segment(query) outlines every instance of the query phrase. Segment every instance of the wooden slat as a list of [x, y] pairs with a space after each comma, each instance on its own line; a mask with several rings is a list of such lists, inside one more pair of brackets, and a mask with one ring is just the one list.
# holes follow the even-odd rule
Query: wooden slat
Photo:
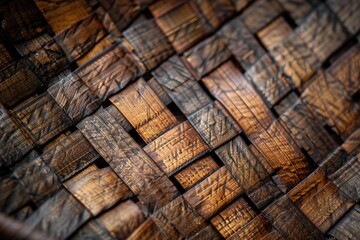
[[98, 18], [96, 14], [93, 14], [71, 25], [60, 32], [55, 36], [56, 41], [61, 47], [64, 51], [70, 61], [74, 61], [82, 56], [87, 52], [98, 42], [106, 35], [106, 31], [101, 23]]
[[264, 55], [263, 57], [247, 70], [246, 75], [247, 78], [252, 80], [255, 85], [269, 104], [271, 107], [276, 103], [290, 91], [291, 87], [289, 83], [289, 77], [285, 76], [280, 68], [276, 64], [272, 58], [268, 55]]
[[270, 181], [265, 182], [259, 187], [247, 195], [249, 196], [249, 197], [252, 201], [259, 209], [263, 208], [271, 202], [278, 198], [278, 197], [282, 195], [281, 191], [275, 184], [272, 180], [268, 180]]
[[345, 165], [347, 161], [349, 161], [352, 157], [352, 156], [348, 154], [345, 150], [340, 147], [338, 147], [327, 159], [320, 164], [320, 166], [323, 172], [328, 176], [333, 174], [337, 171], [343, 166]]
[[239, 198], [241, 199], [237, 200], [217, 215], [211, 219], [211, 222], [224, 238], [228, 238], [229, 237], [240, 229], [253, 219], [256, 215], [255, 211], [253, 210], [243, 198]]
[[341, 24], [337, 19], [333, 13], [324, 5], [320, 5], [313, 11], [299, 27], [297, 31], [299, 35], [304, 41], [307, 45], [314, 53], [320, 61], [324, 61], [339, 47], [344, 43], [347, 38], [345, 31]]
[[288, 193], [289, 198], [305, 215], [318, 229], [324, 233], [349, 209], [353, 206], [354, 202], [351, 200], [329, 180], [321, 169], [315, 171], [307, 178]]
[[360, 128], [359, 128], [351, 134], [345, 141], [342, 145], [342, 147], [348, 154], [352, 154], [356, 155], [356, 154], [360, 153]]
[[106, 108], [105, 109], [124, 129], [128, 132], [132, 129], [133, 129], [131, 125], [121, 112], [112, 104]]
[[318, 0], [310, 0], [312, 1], [304, 0], [278, 0], [278, 1], [283, 9], [284, 8], [295, 21], [299, 25], [304, 19], [311, 11], [313, 7]]
[[248, 29], [239, 17], [237, 17], [225, 25], [221, 29], [219, 33], [226, 43], [228, 48], [235, 57], [239, 62], [244, 69], [247, 69], [265, 54], [264, 50], [256, 39]]
[[310, 113], [302, 102], [299, 99], [294, 105], [283, 114], [280, 116], [281, 122], [292, 136], [296, 143], [305, 150], [314, 161], [319, 164], [335, 149], [337, 145], [331, 137], [321, 125], [317, 121], [314, 116]]
[[292, 32], [276, 47], [270, 52], [276, 62], [281, 68], [285, 74], [289, 77], [290, 83], [299, 90], [302, 91], [305, 89], [309, 79], [315, 72], [315, 70], [318, 64], [318, 61], [315, 55], [295, 32]]
[[285, 37], [292, 31], [292, 29], [288, 23], [286, 22], [284, 18], [280, 16], [270, 23], [264, 28], [257, 33], [257, 35], [261, 41], [268, 50], [272, 50], [273, 49], [282, 42]]
[[30, 228], [45, 232], [51, 237], [60, 239], [64, 239], [71, 235], [74, 231], [90, 218], [91, 214], [70, 194], [65, 191], [66, 190], [61, 190], [55, 195], [35, 211], [25, 222]]
[[238, 183], [248, 192], [253, 190], [261, 185], [266, 178], [268, 178], [268, 173], [241, 138], [242, 137], [237, 137], [230, 141], [216, 150], [215, 151], [218, 156], [222, 160], [229, 171], [233, 176]]
[[25, 154], [31, 150], [35, 146], [29, 138], [16, 123], [12, 118], [4, 107], [0, 103], [0, 162], [0, 166], [5, 165], [10, 165], [21, 159]]
[[10, 0], [5, 2], [1, 8], [0, 12], [2, 16], [1, 25], [2, 27], [13, 42], [19, 42], [30, 39], [46, 31], [46, 24], [43, 20], [41, 14], [36, 6], [33, 1], [19, 0]]
[[265, 0], [258, 0], [252, 4], [245, 10], [241, 16], [242, 20], [252, 33], [256, 33], [258, 31], [281, 13], [282, 10], [280, 6], [276, 1], [270, 0], [271, 1]]
[[18, 164], [13, 167], [13, 176], [17, 179], [25, 186], [25, 190], [34, 202], [40, 206], [43, 202], [55, 194], [62, 186], [57, 176], [47, 165], [42, 159], [42, 158], [35, 155], [18, 163]]
[[217, 28], [230, 17], [232, 16], [232, 15], [235, 11], [235, 9], [231, 1], [232, 0], [221, 0], [217, 1], [205, 0], [196, 0], [195, 2], [203, 15], [204, 15], [213, 28]]
[[214, 69], [231, 56], [231, 52], [228, 49], [225, 42], [220, 36], [214, 35], [214, 36], [207, 38], [184, 53], [184, 56], [191, 66], [198, 77], [202, 77]]
[[103, 214], [99, 217], [99, 221], [102, 223], [112, 236], [116, 239], [127, 239], [136, 228], [140, 226], [143, 221], [145, 221], [145, 217], [139, 208], [135, 203], [130, 200], [127, 200], [109, 211]]
[[84, 225], [74, 234], [68, 239], [74, 240], [93, 239], [112, 240], [116, 239], [112, 237], [108, 231], [104, 227], [99, 224], [97, 220], [90, 220]]
[[249, 3], [250, 2], [254, 0], [232, 0], [232, 2], [236, 10], [236, 11], [240, 11], [246, 7]]
[[7, 44], [5, 44], [1, 38], [0, 36], [0, 69], [2, 69], [6, 67], [15, 61], [15, 59], [12, 55], [8, 48]]
[[199, 110], [187, 118], [194, 127], [200, 134], [200, 135], [210, 147], [214, 149], [216, 148], [230, 139], [235, 136], [240, 132], [240, 128], [225, 109], [219, 102], [215, 101], [210, 104]]
[[143, 79], [139, 79], [124, 90], [110, 98], [110, 100], [126, 118], [139, 134], [146, 143], [148, 143], [155, 139], [168, 130], [176, 125], [177, 121], [175, 117], [166, 107]]
[[85, 117], [89, 115], [97, 109], [101, 105], [100, 101], [89, 89], [79, 78], [76, 74], [71, 73], [56, 84], [51, 87], [47, 90], [54, 99], [58, 104], [65, 112], [71, 119], [75, 123], [81, 120]]
[[121, 200], [126, 200], [134, 195], [121, 179], [113, 172], [111, 168], [108, 167], [91, 172], [72, 184], [66, 184], [67, 189], [94, 215], [98, 214], [102, 211], [111, 207], [117, 202]]
[[203, 16], [197, 11], [192, 2], [160, 0], [151, 5], [150, 9], [155, 18], [156, 22], [160, 28], [164, 33], [175, 49], [180, 52], [188, 48], [193, 45], [201, 38], [210, 32], [211, 28]]
[[147, 83], [155, 94], [156, 94], [163, 104], [166, 106], [172, 102], [172, 100], [169, 96], [168, 94], [164, 89], [157, 81], [155, 78], [151, 78], [151, 79], [147, 81]]
[[25, 60], [21, 60], [16, 62], [4, 69], [0, 73], [0, 102], [8, 108], [13, 107], [20, 102], [24, 100], [28, 97], [32, 95], [42, 86], [41, 82], [31, 69], [31, 63]]
[[132, 52], [131, 48], [126, 41], [120, 41], [122, 42], [110, 48], [83, 66], [77, 69], [75, 72], [88, 87], [103, 101], [111, 95], [117, 92], [123, 88], [129, 83], [141, 75], [145, 72], [145, 68], [136, 55]]
[[[102, 40], [107, 39], [107, 41], [115, 42], [116, 40], [116, 38], [118, 38], [122, 36], [122, 34], [110, 15], [110, 11], [105, 10], [103, 6], [101, 5], [100, 5], [96, 7], [95, 12], [102, 24], [108, 33], [108, 35]], [[103, 46], [107, 45], [104, 42]], [[100, 49], [99, 51], [96, 51], [99, 53]]]
[[184, 166], [203, 154], [208, 150], [208, 147], [196, 131], [191, 125], [189, 121], [185, 121], [165, 133], [144, 147], [145, 152], [152, 158], [165, 173], [169, 176], [171, 175]]
[[174, 176], [175, 178], [185, 190], [188, 190], [217, 170], [219, 167], [215, 161], [209, 156], [208, 156], [201, 158], [190, 164], [182, 170], [175, 174]]
[[295, 92], [290, 92], [290, 94], [289, 94], [274, 106], [274, 109], [279, 116], [283, 114], [294, 105], [299, 98]]
[[265, 215], [268, 220], [272, 223], [272, 225], [278, 229], [286, 239], [325, 239], [321, 233], [306, 217], [285, 195], [277, 200], [264, 210]]
[[164, 230], [169, 237], [173, 239], [186, 238], [196, 233], [205, 226], [205, 222], [203, 218], [196, 213], [196, 212], [182, 196], [180, 196], [159, 210], [153, 215], [156, 223], [159, 226]]
[[36, 144], [41, 145], [45, 143], [49, 140], [57, 135], [64, 130], [71, 126], [71, 120], [63, 111], [53, 99], [49, 93], [46, 92], [35, 98], [30, 101], [20, 105], [16, 107], [13, 111], [15, 115], [22, 125], [27, 131], [32, 138], [32, 139]]
[[[137, 20], [130, 25], [123, 33], [126, 39], [128, 40], [135, 50], [140, 59], [149, 70], [153, 69], [155, 67], [164, 60], [172, 55], [174, 51], [172, 47], [153, 19], [149, 20], [142, 16], [140, 16]], [[146, 39], [146, 41], [143, 40]]]
[[358, 17], [360, 14], [360, 2], [356, 0], [352, 0], [345, 2], [333, 0], [327, 0], [326, 2], [330, 9], [335, 12], [337, 16], [341, 21], [349, 32], [352, 34], [354, 34], [360, 30], [360, 26], [358, 23]]
[[227, 239], [232, 240], [241, 239], [250, 240], [254, 239], [273, 240], [285, 240], [285, 238], [275, 229], [274, 229], [262, 213], [261, 215], [259, 215], [246, 225]]
[[175, 198], [178, 194], [176, 189], [168, 178], [163, 178], [164, 174], [152, 160], [145, 153], [116, 121], [110, 114], [105, 111], [101, 111], [86, 118], [77, 125], [79, 129], [102, 157], [107, 161], [110, 166], [135, 194], [143, 193], [145, 197], [149, 197], [143, 201], [145, 205], [160, 207]]
[[219, 210], [228, 203], [232, 201], [244, 191], [242, 187], [237, 183], [225, 166], [223, 166], [218, 170], [211, 175], [206, 179], [191, 189], [183, 195], [187, 201], [196, 211], [199, 215], [208, 220], [211, 217]]
[[67, 27], [72, 24], [88, 16], [91, 12], [91, 8], [86, 2], [86, 0], [62, 1], [53, 1], [49, 2], [48, 0], [36, 0], [34, 1], [40, 10], [55, 34], [59, 32]]
[[[335, 132], [341, 136], [345, 140], [354, 131], [359, 127], [360, 121], [360, 107], [359, 103], [353, 101], [344, 95], [345, 89], [343, 84], [338, 80], [328, 74], [329, 73], [320, 72], [312, 78], [312, 83], [304, 92], [301, 97], [304, 103], [323, 125], [327, 124]], [[322, 94], [318, 95], [320, 91]]]
[[220, 235], [212, 226], [213, 225], [208, 225], [208, 226], [204, 228], [197, 233], [188, 239], [191, 240], [200, 240], [207, 239], [218, 240], [222, 239]]
[[57, 175], [62, 182], [73, 176], [73, 175], [82, 170], [97, 159], [99, 155], [95, 150], [78, 130], [73, 133], [57, 143], [57, 144], [50, 148], [41, 155], [42, 158], [47, 164]]
[[360, 208], [359, 204], [356, 204], [335, 226], [327, 233], [333, 237], [339, 239], [357, 239], [360, 233]]
[[152, 72], [154, 76], [159, 83], [169, 95], [183, 113], [187, 116], [195, 112], [206, 105], [211, 102], [210, 99], [203, 89], [200, 86], [198, 82], [196, 82], [177, 56], [174, 56], [159, 66], [156, 70]]
[[154, 217], [149, 217], [146, 221], [131, 234], [127, 239], [130, 240], [139, 240], [143, 239], [160, 240], [169, 240], [172, 239], [168, 237], [164, 231], [158, 226], [156, 224], [153, 218]]

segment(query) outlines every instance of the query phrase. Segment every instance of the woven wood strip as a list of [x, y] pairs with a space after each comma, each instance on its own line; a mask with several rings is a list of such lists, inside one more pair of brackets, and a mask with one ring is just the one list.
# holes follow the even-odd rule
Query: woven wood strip
[[0, 2], [0, 239], [133, 239], [188, 239], [197, 240], [220, 239], [262, 239], [281, 240], [314, 239], [359, 240], [360, 234], [360, 0], [69, 0], [59, 1], [37, 0], [7, 0]]

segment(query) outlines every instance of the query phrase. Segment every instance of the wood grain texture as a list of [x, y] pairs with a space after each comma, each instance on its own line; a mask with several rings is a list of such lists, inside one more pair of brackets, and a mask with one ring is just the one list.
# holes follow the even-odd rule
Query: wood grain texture
[[175, 117], [166, 107], [143, 79], [139, 79], [124, 90], [110, 98], [110, 100], [126, 118], [147, 144], [158, 137], [162, 134], [176, 125], [177, 121]]
[[71, 73], [56, 84], [51, 87], [47, 90], [57, 103], [60, 106], [73, 122], [77, 123], [78, 122], [95, 111], [100, 105], [100, 101], [89, 89], [79, 78], [78, 76], [73, 73]]
[[185, 121], [165, 133], [144, 147], [144, 151], [150, 156], [165, 173], [169, 176], [176, 172], [178, 170], [194, 160], [196, 158], [202, 155], [208, 151], [208, 147], [196, 131], [192, 126], [189, 121]]
[[111, 207], [121, 200], [126, 200], [134, 195], [121, 179], [115, 174], [111, 168], [107, 167], [89, 173], [75, 182], [71, 184], [66, 184], [67, 189], [72, 193], [74, 197], [78, 199], [92, 214], [96, 216], [102, 211]]
[[291, 90], [291, 85], [290, 87], [289, 81], [291, 81], [288, 76], [286, 76], [269, 55], [265, 55], [246, 71], [246, 77], [252, 81], [272, 108], [273, 104], [274, 105], [282, 98]]
[[207, 38], [184, 53], [184, 56], [191, 66], [198, 77], [202, 77], [214, 69], [231, 56], [231, 52], [228, 49], [225, 42], [220, 36], [214, 35], [214, 36]]
[[88, 87], [103, 101], [110, 96], [122, 89], [129, 83], [141, 75], [145, 72], [145, 68], [136, 55], [132, 52], [131, 48], [125, 40], [120, 43], [110, 48], [83, 66], [77, 69], [75, 72]]
[[303, 21], [306, 17], [311, 11], [313, 7], [313, 5], [315, 5], [318, 0], [314, 0], [310, 1], [306, 0], [278, 0], [282, 8], [286, 10], [289, 14], [295, 21], [298, 24], [302, 23]]
[[114, 208], [103, 214], [99, 217], [99, 221], [102, 223], [112, 236], [116, 239], [125, 239], [131, 235], [131, 233], [145, 221], [145, 217], [137, 205], [131, 200], [128, 200], [122, 203], [121, 203]]
[[211, 102], [210, 98], [200, 86], [186, 69], [184, 65], [178, 57], [174, 56], [162, 64], [157, 68], [152, 73], [156, 79], [183, 113], [187, 116], [195, 112], [206, 105]]
[[42, 85], [42, 83], [33, 71], [31, 70], [32, 66], [30, 62], [26, 60], [20, 60], [10, 65], [4, 69], [0, 73], [0, 102], [8, 108], [12, 108], [22, 101], [34, 94]]
[[320, 163], [338, 146], [331, 137], [321, 125], [317, 121], [314, 116], [310, 113], [302, 102], [299, 99], [294, 105], [283, 114], [281, 115], [280, 120], [281, 122], [292, 136], [297, 145], [303, 148], [316, 163]]
[[290, 92], [289, 94], [274, 106], [274, 109], [279, 116], [283, 114], [295, 104], [299, 98], [295, 92]]
[[57, 176], [47, 165], [42, 159], [43, 158], [35, 156], [23, 160], [13, 167], [13, 175], [17, 180], [23, 184], [27, 193], [35, 203], [39, 206], [45, 201], [56, 193], [62, 186]]
[[272, 50], [273, 49], [282, 42], [285, 37], [291, 32], [292, 32], [292, 28], [290, 26], [283, 17], [280, 16], [270, 23], [265, 27], [258, 32], [257, 35], [262, 43], [263, 43], [268, 50]]
[[[121, 126], [112, 118], [110, 114], [105, 111], [101, 111], [86, 118], [80, 123], [77, 126], [101, 156], [107, 161], [110, 166], [135, 194], [143, 193], [148, 196], [152, 196], [143, 201], [145, 205], [149, 205], [150, 209], [154, 205], [157, 207], [161, 206], [176, 197], [178, 193], [169, 179], [163, 178], [164, 174], [150, 158], [136, 143]], [[156, 197], [155, 192], [161, 193]]]
[[252, 0], [232, 0], [232, 2], [236, 10], [236, 11], [240, 11], [246, 7]]
[[99, 156], [99, 155], [81, 133], [77, 130], [57, 143], [57, 144], [50, 148], [41, 155], [42, 159], [46, 162], [50, 169], [54, 171], [59, 178], [59, 180], [63, 182], [71, 177], [78, 172], [82, 170], [87, 166], [94, 162]]
[[197, 233], [188, 239], [191, 240], [198, 240], [207, 239], [218, 240], [222, 239], [220, 234], [211, 226], [213, 225], [208, 225], [208, 226], [202, 229]]
[[96, 14], [93, 14], [71, 25], [60, 32], [55, 36], [56, 41], [61, 47], [64, 51], [70, 61], [73, 61], [79, 58], [87, 52], [98, 42], [107, 34], [103, 26], [99, 20]]
[[34, 146], [33, 142], [29, 138], [17, 124], [16, 126], [16, 121], [12, 118], [6, 109], [0, 104], [0, 162], [0, 166], [6, 165], [10, 165], [21, 159], [25, 154], [31, 150]]
[[[149, 70], [153, 69], [155, 67], [164, 60], [172, 55], [174, 51], [172, 47], [153, 19], [149, 20], [142, 16], [141, 16], [126, 29], [123, 33], [125, 37], [130, 43], [135, 50], [140, 59]], [[144, 38], [147, 41], [143, 41]]]
[[264, 214], [260, 214], [238, 231], [232, 235], [228, 238], [229, 240], [242, 239], [250, 240], [253, 239], [274, 240], [279, 240], [286, 239], [275, 229], [274, 229], [265, 217]]
[[172, 238], [169, 238], [163, 230], [156, 224], [154, 219], [153, 217], [149, 217], [146, 221], [131, 234], [128, 238], [128, 240], [139, 240], [143, 239], [160, 240], [169, 240]]
[[288, 77], [289, 77], [290, 83], [300, 91], [303, 91], [306, 87], [309, 79], [315, 72], [316, 68], [318, 64], [318, 61], [315, 55], [295, 32], [292, 32], [276, 47], [269, 53], [274, 59], [277, 64]]
[[225, 24], [221, 29], [219, 33], [226, 43], [228, 48], [235, 57], [239, 62], [244, 69], [247, 69], [265, 54], [265, 52], [258, 41], [248, 29], [242, 21], [240, 17], [236, 17], [228, 23]]
[[249, 192], [260, 186], [267, 177], [269, 176], [268, 173], [262, 165], [252, 153], [241, 137], [237, 137], [224, 145], [214, 151], [224, 163], [228, 170], [239, 184], [241, 186], [245, 189], [245, 191]]
[[36, 6], [33, 1], [19, 0], [12, 0], [10, 1], [6, 1], [1, 8], [0, 12], [2, 16], [1, 23], [2, 28], [13, 42], [19, 42], [30, 39], [46, 31], [46, 24], [43, 20], [41, 14]]
[[287, 194], [289, 198], [321, 232], [325, 233], [342, 215], [354, 205], [354, 202], [348, 197], [331, 182], [327, 178], [323, 171], [321, 169], [317, 169], [302, 182], [299, 184]]
[[198, 7], [203, 15], [204, 15], [213, 28], [217, 28], [230, 17], [232, 16], [235, 11], [235, 9], [231, 1], [232, 0], [221, 0], [217, 1], [205, 0], [196, 0], [195, 2]]
[[354, 239], [358, 238], [359, 234], [360, 227], [359, 222], [360, 224], [360, 208], [359, 204], [356, 204], [334, 227], [329, 231], [329, 235], [330, 235], [335, 238], [340, 239]]
[[352, 154], [357, 155], [359, 152], [360, 154], [360, 128], [359, 128], [351, 134], [345, 141], [341, 146], [348, 154]]
[[330, 9], [335, 12], [337, 16], [346, 28], [351, 34], [354, 34], [360, 30], [360, 27], [358, 23], [358, 17], [360, 14], [360, 2], [356, 0], [352, 0], [347, 2], [347, 5], [343, 2], [334, 0], [327, 0], [326, 2]]
[[155, 94], [156, 94], [161, 101], [165, 106], [169, 105], [172, 101], [168, 94], [164, 89], [158, 82], [155, 78], [151, 78], [151, 79], [147, 81], [147, 83]]
[[251, 200], [257, 207], [257, 208], [261, 209], [263, 208], [283, 194], [282, 193], [281, 191], [272, 180], [267, 180], [269, 181], [265, 182], [259, 187], [250, 193], [248, 195]]
[[188, 190], [194, 186], [198, 183], [206, 178], [214, 172], [219, 168], [218, 164], [209, 156], [208, 156], [201, 158], [190, 164], [186, 167], [174, 175], [175, 178], [185, 190]]
[[188, 191], [183, 196], [196, 211], [199, 215], [208, 220], [212, 216], [225, 205], [233, 200], [238, 196], [244, 191], [242, 187], [237, 183], [225, 166], [223, 166], [218, 170], [211, 175], [206, 179]]
[[191, 236], [201, 230], [205, 225], [205, 221], [192, 207], [185, 199], [183, 196], [180, 196], [159, 210], [153, 215], [155, 220], [156, 224], [162, 228], [170, 238], [175, 239], [183, 238], [187, 238]]
[[33, 140], [37, 145], [41, 145], [45, 143], [49, 140], [57, 135], [61, 132], [71, 126], [71, 120], [63, 111], [51, 96], [49, 93], [45, 92], [39, 96], [29, 101], [17, 106], [13, 111], [14, 114], [21, 124], [27, 131]]
[[333, 174], [341, 168], [341, 167], [345, 165], [347, 161], [348, 161], [353, 157], [347, 153], [342, 147], [338, 147], [327, 159], [320, 164], [321, 170], [328, 176]]
[[69, 26], [84, 18], [91, 14], [91, 8], [86, 2], [86, 0], [62, 1], [35, 0], [34, 2], [38, 7], [55, 34], [58, 33]]
[[240, 198], [226, 208], [217, 215], [210, 220], [212, 224], [221, 234], [225, 238], [229, 237], [240, 229], [253, 219], [256, 215], [255, 211], [253, 210], [243, 198]]
[[258, 31], [281, 13], [282, 10], [280, 6], [276, 1], [270, 0], [271, 1], [265, 0], [258, 0], [255, 2], [245, 10], [241, 16], [241, 18], [245, 24], [252, 33], [256, 33]]
[[151, 5], [150, 9], [155, 18], [156, 22], [176, 51], [181, 52], [193, 45], [204, 36], [211, 31], [211, 26], [207, 22], [205, 18], [201, 15], [192, 2], [160, 0]]
[[2, 69], [6, 67], [15, 61], [15, 57], [13, 56], [12, 55], [8, 48], [7, 44], [0, 38], [0, 69]]
[[283, 196], [267, 207], [264, 211], [266, 218], [271, 222], [273, 226], [277, 228], [286, 239], [321, 239], [325, 239], [321, 233], [306, 217], [286, 196]]
[[[345, 140], [351, 133], [357, 129], [360, 123], [360, 107], [359, 103], [353, 101], [346, 96], [346, 90], [341, 82], [325, 72], [318, 72], [312, 79], [312, 83], [304, 92], [301, 97], [304, 103], [309, 109], [323, 125], [328, 125], [333, 131], [341, 136]], [[321, 91], [321, 95], [317, 94]]]
[[98, 239], [107, 240], [114, 240], [114, 239], [106, 229], [105, 227], [100, 224], [99, 224], [97, 220], [90, 220], [84, 225], [74, 234], [68, 239], [75, 240], [80, 240], [85, 239], [94, 240]]
[[106, 108], [105, 109], [119, 124], [128, 132], [132, 129], [133, 129], [131, 125], [122, 113], [112, 104]]
[[297, 31], [299, 35], [307, 45], [314, 53], [320, 61], [324, 61], [339, 47], [344, 43], [347, 38], [346, 32], [334, 14], [324, 5], [320, 5], [313, 11], [299, 27]]
[[215, 101], [210, 104], [204, 107], [188, 117], [189, 121], [200, 134], [200, 135], [210, 147], [214, 149], [229, 140], [240, 132], [240, 128], [225, 109], [219, 102]]
[[68, 193], [64, 190], [61, 190], [36, 210], [25, 222], [30, 228], [45, 232], [47, 234], [51, 237], [59, 239], [64, 239], [68, 237], [79, 227], [89, 219], [91, 215], [72, 195]]

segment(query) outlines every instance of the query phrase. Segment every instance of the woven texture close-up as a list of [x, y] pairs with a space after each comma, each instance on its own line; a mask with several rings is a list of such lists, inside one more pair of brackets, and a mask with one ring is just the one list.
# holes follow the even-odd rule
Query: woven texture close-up
[[178, 239], [201, 240], [223, 239], [276, 240], [360, 240], [360, 0], [0, 0], [0, 239], [89, 239], [174, 240]]

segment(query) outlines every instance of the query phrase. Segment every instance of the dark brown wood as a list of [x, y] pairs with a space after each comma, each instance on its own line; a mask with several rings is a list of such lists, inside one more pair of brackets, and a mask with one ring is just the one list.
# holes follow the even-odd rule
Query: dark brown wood
[[191, 1], [165, 0], [160, 0], [151, 5], [150, 9], [155, 18], [155, 20], [159, 27], [164, 33], [173, 46], [178, 52], [182, 52], [191, 46], [204, 36], [212, 30], [210, 26], [205, 19], [196, 9], [194, 5]]
[[144, 147], [145, 152], [150, 156], [165, 173], [169, 176], [173, 174], [181, 168], [188, 164], [208, 151], [208, 147], [196, 131], [192, 126], [189, 121], [185, 121], [165, 133]]
[[112, 117], [128, 132], [133, 129], [131, 125], [121, 112], [112, 104], [106, 108], [104, 109], [108, 112], [109, 112]]
[[147, 144], [176, 125], [177, 121], [175, 117], [166, 107], [143, 79], [139, 79], [124, 90], [110, 98], [110, 100], [126, 118]]
[[206, 219], [208, 219], [214, 215], [217, 211], [240, 195], [244, 190], [235, 180], [225, 166], [223, 166], [218, 170], [211, 175], [206, 179], [184, 194], [183, 196], [196, 211], [199, 215]]
[[68, 179], [78, 172], [82, 170], [97, 159], [99, 155], [81, 133], [81, 132], [77, 130], [57, 143], [57, 144], [50, 148], [41, 155], [42, 158], [47, 164], [56, 174], [62, 182]]
[[198, 7], [203, 15], [204, 15], [213, 28], [217, 28], [230, 17], [232, 16], [232, 15], [235, 11], [235, 9], [231, 1], [232, 0], [221, 0], [217, 1], [205, 0], [196, 0], [195, 2]]
[[61, 190], [50, 199], [46, 202], [33, 213], [25, 222], [31, 229], [36, 229], [44, 232], [51, 237], [59, 239], [64, 239], [70, 236], [73, 232], [90, 218], [91, 214], [70, 194], [64, 190]]
[[145, 72], [145, 68], [136, 55], [132, 51], [130, 45], [125, 41], [120, 41], [122, 42], [110, 48], [83, 66], [77, 69], [75, 72], [88, 87], [103, 101], [110, 96], [122, 89], [130, 82], [137, 78]]
[[106, 229], [106, 228], [99, 224], [97, 220], [90, 220], [84, 225], [74, 234], [68, 239], [74, 240], [91, 239], [113, 240], [115, 240]]
[[98, 18], [96, 14], [93, 14], [71, 25], [60, 32], [55, 36], [56, 41], [61, 47], [64, 51], [70, 61], [74, 61], [82, 56], [87, 52], [98, 42], [106, 35], [106, 31], [101, 23]]
[[282, 42], [287, 35], [292, 31], [292, 29], [288, 23], [286, 22], [284, 18], [280, 16], [267, 25], [267, 26], [258, 32], [257, 35], [261, 41], [269, 51], [273, 49]]
[[49, 93], [45, 92], [39, 96], [29, 101], [17, 106], [13, 111], [13, 112], [21, 124], [27, 131], [33, 140], [36, 144], [41, 145], [45, 143], [49, 140], [57, 135], [64, 130], [71, 126], [71, 122], [70, 118], [66, 115]]
[[222, 28], [219, 33], [226, 43], [228, 48], [235, 57], [239, 62], [244, 69], [247, 69], [265, 54], [264, 50], [256, 39], [248, 29], [242, 21], [240, 17], [236, 17], [235, 19], [226, 24]]
[[274, 106], [274, 109], [279, 116], [283, 114], [294, 105], [299, 98], [295, 92], [290, 92], [289, 94]]
[[278, 0], [282, 8], [286, 10], [295, 22], [299, 24], [303, 22], [304, 18], [310, 13], [313, 7], [312, 5], [314, 5], [319, 1], [317, 0], [310, 0], [312, 1], [304, 0]]
[[214, 172], [219, 168], [218, 164], [209, 156], [208, 156], [201, 158], [190, 164], [186, 167], [174, 175], [175, 178], [185, 190], [188, 190], [206, 178]]
[[282, 193], [281, 191], [272, 180], [268, 180], [267, 182], [263, 182], [263, 184], [259, 187], [250, 193], [248, 195], [251, 200], [259, 209], [263, 208], [283, 194]]
[[351, 134], [345, 141], [341, 146], [348, 154], [352, 154], [356, 155], [360, 153], [360, 128], [359, 128]]
[[359, 226], [360, 220], [360, 208], [359, 204], [356, 204], [336, 225], [329, 231], [329, 235], [330, 235], [335, 238], [340, 239], [355, 239], [359, 236], [360, 224]]
[[147, 81], [147, 83], [155, 94], [156, 94], [161, 101], [165, 106], [170, 105], [168, 104], [172, 103], [172, 99], [170, 98], [168, 94], [164, 89], [157, 81], [155, 78], [151, 78], [151, 79]]
[[212, 103], [199, 110], [187, 118], [194, 127], [200, 134], [200, 135], [210, 147], [214, 149], [221, 145], [235, 136], [240, 132], [240, 128], [225, 109], [219, 102], [216, 101]]
[[341, 1], [331, 0], [327, 0], [326, 2], [330, 9], [335, 12], [337, 16], [346, 28], [351, 34], [354, 34], [360, 30], [360, 26], [358, 23], [358, 17], [360, 14], [360, 5], [359, 1], [353, 0], [351, 0], [345, 3]]
[[[0, 40], [0, 69], [2, 69], [6, 67], [15, 61], [15, 59], [12, 55], [7, 46], [2, 40]], [[1, 36], [0, 38], [1, 39]]]
[[197, 233], [188, 239], [191, 240], [198, 240], [207, 239], [218, 240], [222, 239], [220, 235], [212, 226], [213, 225], [208, 225], [208, 226], [204, 228]]
[[174, 56], [167, 61], [161, 65], [154, 71], [152, 72], [154, 76], [159, 83], [169, 95], [183, 113], [187, 116], [195, 112], [206, 105], [211, 102], [210, 98], [200, 86], [198, 82], [196, 82], [178, 57]]
[[[142, 16], [140, 16], [137, 20], [130, 25], [123, 33], [125, 37], [130, 43], [135, 50], [140, 59], [149, 70], [153, 69], [155, 67], [160, 63], [172, 55], [174, 51], [172, 47], [153, 19], [149, 20]], [[143, 41], [144, 38], [147, 41]]]
[[101, 105], [100, 101], [89, 89], [79, 78], [78, 76], [73, 73], [71, 73], [56, 84], [51, 87], [47, 90], [57, 103], [64, 111], [68, 115], [72, 121], [76, 123], [92, 113]]
[[231, 56], [231, 52], [228, 49], [226, 45], [224, 40], [220, 37], [215, 35], [203, 41], [184, 53], [184, 56], [191, 66], [198, 77], [202, 77], [214, 69]]

